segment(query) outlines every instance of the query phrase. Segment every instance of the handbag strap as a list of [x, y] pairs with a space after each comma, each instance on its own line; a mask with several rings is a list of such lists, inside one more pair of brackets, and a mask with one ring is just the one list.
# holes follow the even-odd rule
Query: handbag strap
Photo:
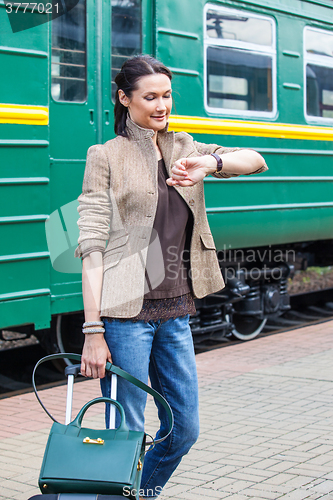
[[72, 425], [76, 427], [81, 428], [82, 421], [85, 413], [91, 406], [102, 402], [112, 404], [117, 407], [120, 413], [121, 417], [121, 421], [120, 425], [117, 429], [117, 432], [128, 432], [129, 430], [127, 426], [126, 421], [124, 410], [122, 405], [117, 401], [107, 397], [98, 397], [88, 402], [81, 408], [76, 417], [69, 425]]
[[[107, 362], [105, 367], [106, 371], [113, 373], [125, 379], [154, 397], [158, 401], [160, 402], [166, 411], [168, 417], [169, 425], [168, 432], [160, 438], [154, 440], [155, 444], [163, 441], [169, 436], [172, 430], [174, 420], [172, 411], [170, 406], [166, 399], [158, 392], [125, 371], [109, 362]], [[38, 367], [44, 362], [59, 359], [69, 359], [81, 362], [81, 355], [73, 353], [59, 353], [46, 356], [40, 359], [35, 365], [32, 376], [32, 385], [37, 399], [40, 404], [49, 417], [55, 422], [59, 423], [50, 413], [43, 404], [38, 394], [35, 382], [35, 373]]]

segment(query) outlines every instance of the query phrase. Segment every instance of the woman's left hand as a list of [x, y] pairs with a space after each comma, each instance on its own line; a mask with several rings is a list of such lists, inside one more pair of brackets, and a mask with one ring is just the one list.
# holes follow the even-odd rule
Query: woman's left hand
[[182, 186], [180, 187], [192, 186], [204, 179], [207, 175], [216, 171], [217, 163], [216, 159], [212, 155], [199, 156], [201, 157], [184, 158], [177, 160], [172, 168], [172, 177], [168, 178], [166, 182], [170, 186]]

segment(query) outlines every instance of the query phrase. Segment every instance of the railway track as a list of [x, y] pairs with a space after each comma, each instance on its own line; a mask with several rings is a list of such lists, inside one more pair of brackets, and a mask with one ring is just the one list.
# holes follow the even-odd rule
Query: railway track
[[[259, 337], [261, 337], [326, 321], [333, 320], [333, 288], [313, 292], [298, 294], [290, 296], [291, 309], [279, 317], [268, 319]], [[26, 341], [22, 341], [22, 346], [15, 340], [17, 346], [13, 348], [8, 348], [9, 343], [5, 342], [5, 348], [0, 349], [0, 399], [32, 391], [31, 378], [33, 368], [38, 359], [46, 355], [42, 347], [34, 341], [30, 345], [26, 345]], [[66, 380], [64, 376], [54, 364], [48, 363], [41, 367], [37, 375], [37, 385], [44, 387], [65, 384]], [[241, 342], [230, 335], [221, 337], [217, 328], [206, 341], [195, 342], [195, 349], [197, 353], [232, 345]]]

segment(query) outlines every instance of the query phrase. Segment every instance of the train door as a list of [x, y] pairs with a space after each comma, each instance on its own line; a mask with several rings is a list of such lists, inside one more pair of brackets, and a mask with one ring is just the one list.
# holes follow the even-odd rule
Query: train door
[[50, 166], [50, 215], [45, 227], [51, 262], [50, 278], [51, 298], [51, 332], [39, 332], [39, 338], [48, 351], [53, 351], [55, 344], [59, 350], [75, 350], [75, 345], [66, 343], [67, 333], [71, 333], [75, 343], [80, 338], [76, 326], [83, 321], [73, 322], [73, 315], [63, 314], [82, 310], [81, 261], [73, 257], [79, 233], [77, 222], [78, 217], [77, 206], [77, 198], [81, 191], [87, 151], [90, 146], [100, 141], [101, 121], [98, 110], [101, 106], [99, 79], [100, 72], [98, 67], [100, 63], [96, 49], [99, 29], [95, 3], [87, 0], [79, 0], [74, 8], [49, 23], [49, 52], [50, 56], [49, 89]]
[[87, 151], [91, 145], [105, 142], [114, 137], [113, 122], [115, 85], [114, 78], [125, 59], [141, 52], [152, 53], [152, 0], [102, 0], [98, 2], [79, 1], [73, 9], [50, 23], [51, 70], [50, 79], [51, 195], [51, 215], [49, 221], [49, 248], [52, 263], [51, 274], [52, 313], [51, 333], [45, 334], [47, 350], [53, 350], [55, 345], [62, 351], [80, 351], [82, 314], [65, 314], [82, 310], [81, 261], [73, 257], [79, 234], [77, 224], [77, 198], [81, 191]]
[[102, 39], [100, 40], [101, 46], [101, 72], [102, 104], [101, 117], [102, 123], [101, 142], [104, 142], [114, 137], [114, 122], [113, 118], [114, 108], [114, 102], [116, 86], [114, 80], [122, 65], [128, 58], [141, 53], [153, 54], [153, 50], [152, 37], [153, 37], [152, 8], [153, 0], [104, 0], [103, 5], [102, 22], [101, 27]]

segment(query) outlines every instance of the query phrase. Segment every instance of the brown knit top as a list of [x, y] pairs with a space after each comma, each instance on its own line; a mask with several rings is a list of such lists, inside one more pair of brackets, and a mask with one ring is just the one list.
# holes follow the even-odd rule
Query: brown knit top
[[[149, 270], [154, 270], [154, 264], [157, 260], [154, 256], [155, 245], [150, 245], [148, 249], [146, 272], [146, 282], [149, 289], [145, 294], [142, 308], [139, 314], [133, 318], [120, 319], [120, 321], [150, 321], [165, 320], [196, 313], [189, 275], [190, 264], [189, 259], [190, 230], [192, 226], [192, 213], [183, 199], [173, 187], [166, 184], [168, 176], [163, 159], [158, 162], [158, 201], [151, 238], [157, 232], [164, 263], [164, 277], [160, 284], [154, 288], [150, 288]], [[110, 323], [114, 318], [104, 317]]]

